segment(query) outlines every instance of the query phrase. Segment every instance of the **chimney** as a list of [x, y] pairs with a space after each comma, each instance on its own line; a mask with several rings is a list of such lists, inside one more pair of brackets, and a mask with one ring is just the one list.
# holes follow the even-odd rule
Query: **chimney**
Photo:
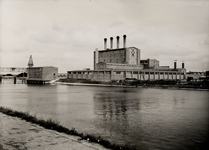
[[123, 44], [124, 49], [126, 46], [126, 35], [123, 35], [123, 41], [124, 39]]
[[176, 67], [177, 63], [175, 59], [174, 66], [174, 70], [176, 70]]
[[107, 38], [104, 38], [104, 50], [108, 49], [107, 48]]
[[113, 49], [113, 37], [110, 37], [110, 49]]
[[119, 48], [119, 38], [121, 37], [117, 36], [116, 39], [117, 37], [117, 48]]
[[96, 50], [94, 52], [94, 70], [95, 70], [99, 69], [97, 68], [98, 58], [98, 48], [96, 48]]
[[184, 62], [182, 62], [182, 68], [184, 68]]

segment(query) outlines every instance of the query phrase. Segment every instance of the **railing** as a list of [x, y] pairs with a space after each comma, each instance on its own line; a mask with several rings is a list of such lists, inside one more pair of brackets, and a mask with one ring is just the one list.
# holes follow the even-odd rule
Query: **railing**
[[67, 73], [58, 73], [58, 77], [61, 78], [66, 78], [67, 77]]
[[14, 67], [0, 67], [0, 72], [27, 72], [27, 69], [26, 68]]

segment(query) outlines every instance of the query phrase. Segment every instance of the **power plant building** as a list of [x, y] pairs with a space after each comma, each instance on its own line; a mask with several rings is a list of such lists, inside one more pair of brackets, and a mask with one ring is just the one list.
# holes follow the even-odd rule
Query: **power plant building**
[[67, 78], [72, 79], [87, 79], [99, 81], [120, 80], [127, 78], [134, 78], [140, 80], [158, 80], [162, 79], [167, 80], [174, 80], [178, 79], [181, 80], [186, 78], [186, 70], [184, 67], [184, 63], [182, 63], [182, 68], [176, 68], [177, 62], [174, 62], [174, 68], [170, 68], [169, 66], [160, 66], [159, 61], [155, 59], [151, 59], [141, 60], [141, 50], [135, 47], [126, 47], [126, 34], [123, 37], [123, 47], [119, 49], [119, 36], [116, 37], [117, 41], [117, 45], [115, 49], [113, 49], [113, 37], [110, 38], [110, 48], [107, 48], [107, 38], [104, 39], [104, 50], [100, 50], [96, 49], [94, 52], [94, 70], [83, 70], [67, 71]]

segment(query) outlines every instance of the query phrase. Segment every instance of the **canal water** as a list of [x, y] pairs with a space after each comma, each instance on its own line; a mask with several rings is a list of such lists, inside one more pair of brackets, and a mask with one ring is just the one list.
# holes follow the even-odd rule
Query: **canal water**
[[4, 81], [0, 85], [0, 106], [3, 106], [11, 108], [15, 110], [27, 112], [40, 118], [46, 119], [51, 118], [60, 122], [60, 124], [65, 126], [70, 129], [74, 127], [79, 132], [94, 134], [117, 144], [126, 144], [135, 145], [142, 149], [154, 149], [158, 150], [165, 149], [174, 150], [178, 149], [185, 150], [197, 149], [208, 139], [209, 129], [209, 90], [198, 90], [190, 89], [186, 90], [145, 88], [141, 87], [135, 88], [109, 87], [83, 86], [74, 86], [54, 84], [44, 85], [10, 84]]

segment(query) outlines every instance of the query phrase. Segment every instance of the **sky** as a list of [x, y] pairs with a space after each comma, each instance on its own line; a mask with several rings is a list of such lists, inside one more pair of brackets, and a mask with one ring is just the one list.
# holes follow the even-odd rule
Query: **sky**
[[54, 66], [59, 68], [59, 73], [65, 73], [72, 70], [81, 70], [85, 68], [93, 69], [93, 53], [96, 48], [100, 50], [104, 50], [104, 38], [108, 39], [106, 48], [110, 48], [110, 37], [113, 37], [113, 48], [116, 48], [116, 36], [120, 36], [120, 47], [123, 47], [122, 35], [127, 35], [126, 47], [131, 47], [133, 46], [141, 50], [141, 59], [155, 59], [159, 60], [161, 66], [169, 66], [173, 68], [174, 61], [177, 60], [177, 66], [179, 69], [184, 61], [187, 71], [205, 71], [209, 70], [209, 0], [0, 0], [0, 67], [27, 67], [30, 55], [33, 57], [34, 67], [45, 66]]

